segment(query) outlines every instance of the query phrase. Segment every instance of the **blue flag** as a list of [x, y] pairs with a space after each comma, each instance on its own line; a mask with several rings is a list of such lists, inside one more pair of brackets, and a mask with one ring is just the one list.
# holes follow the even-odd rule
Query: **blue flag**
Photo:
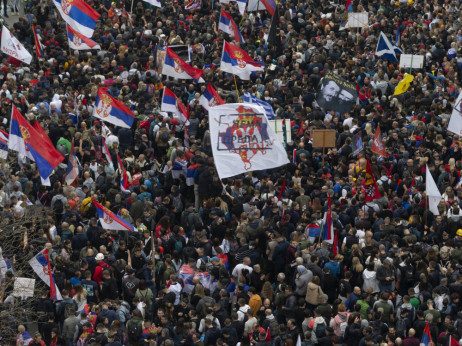
[[271, 105], [266, 102], [261, 100], [255, 96], [245, 91], [244, 94], [244, 102], [258, 105], [262, 106], [265, 110], [265, 113], [268, 119], [268, 120], [272, 120], [276, 118], [276, 116], [273, 109]]

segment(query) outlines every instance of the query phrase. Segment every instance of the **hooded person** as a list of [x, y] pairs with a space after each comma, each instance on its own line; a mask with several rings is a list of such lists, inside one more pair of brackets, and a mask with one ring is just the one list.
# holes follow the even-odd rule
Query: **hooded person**
[[296, 277], [295, 280], [295, 294], [300, 297], [305, 297], [307, 292], [307, 288], [313, 277], [313, 273], [302, 265], [298, 265], [296, 269], [297, 271]]

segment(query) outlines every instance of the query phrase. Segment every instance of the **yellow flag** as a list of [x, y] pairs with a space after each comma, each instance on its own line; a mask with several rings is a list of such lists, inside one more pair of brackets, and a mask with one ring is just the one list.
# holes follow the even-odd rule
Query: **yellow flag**
[[405, 73], [403, 78], [398, 84], [395, 89], [394, 94], [395, 95], [399, 95], [406, 92], [410, 86], [415, 76]]

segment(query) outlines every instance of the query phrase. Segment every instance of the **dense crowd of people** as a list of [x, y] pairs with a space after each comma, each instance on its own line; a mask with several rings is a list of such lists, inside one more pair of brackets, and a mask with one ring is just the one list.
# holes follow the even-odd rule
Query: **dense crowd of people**
[[[18, 159], [13, 151], [1, 164], [0, 189], [2, 256], [11, 260], [11, 269], [0, 263], [2, 285], [0, 310], [0, 345], [259, 345], [415, 345], [419, 345], [427, 327], [434, 345], [447, 345], [462, 338], [462, 234], [461, 137], [446, 130], [459, 92], [462, 61], [459, 1], [353, 2], [354, 12], [369, 12], [369, 25], [359, 29], [340, 29], [345, 18], [345, 5], [324, 1], [278, 1], [279, 20], [273, 21], [267, 10], [246, 12], [242, 17], [235, 2], [225, 4], [203, 0], [199, 10], [185, 10], [182, 1], [162, 2], [162, 8], [152, 7], [148, 2], [86, 1], [101, 14], [93, 38], [102, 50], [69, 51], [66, 25], [48, 2], [33, 0], [24, 2], [24, 12], [9, 29], [32, 53], [34, 42], [31, 24], [35, 25], [44, 44], [44, 59], [34, 59], [30, 66], [4, 55], [0, 65], [0, 127], [8, 133], [12, 104], [33, 124], [38, 122], [58, 150], [66, 157], [50, 177], [51, 187], [43, 186], [35, 163]], [[214, 167], [207, 112], [198, 102], [207, 85], [163, 77], [158, 72], [157, 47], [185, 44], [191, 46], [191, 65], [204, 70], [203, 79], [213, 85], [226, 103], [239, 102], [244, 90], [271, 104], [277, 117], [289, 123], [292, 141], [285, 144], [291, 163], [283, 167], [220, 180]], [[230, 13], [247, 42], [239, 45], [253, 58], [266, 64], [264, 73], [253, 74], [248, 82], [219, 71], [224, 38], [234, 44], [234, 38], [217, 30], [221, 7]], [[351, 111], [341, 114], [317, 107], [317, 88], [328, 70], [357, 86], [359, 97]], [[98, 87], [105, 87], [137, 116], [132, 128], [120, 128], [92, 117]], [[423, 68], [410, 70], [374, 55], [380, 31], [394, 41], [397, 30], [403, 52], [425, 56]], [[50, 300], [49, 288], [41, 284], [27, 261], [46, 247], [62, 301]], [[36, 292], [21, 324], [7, 312], [24, 303], [12, 294], [17, 275], [37, 279]], [[163, 87], [168, 86], [189, 108], [188, 142], [183, 124], [160, 111]], [[137, 229], [133, 232], [103, 229], [99, 223], [93, 198]], [[312, 130], [329, 129], [337, 130], [336, 147], [324, 150], [312, 147]], [[425, 187], [426, 165], [442, 195], [437, 214], [429, 211]], [[332, 200], [332, 220], [338, 248], [322, 240], [320, 229], [330, 196]], [[382, 198], [366, 202], [363, 187], [367, 159], [370, 163]], [[79, 176], [72, 185], [64, 184], [72, 141], [80, 164]], [[369, 148], [379, 125], [387, 156], [377, 156]], [[409, 90], [395, 97], [394, 90], [406, 72], [415, 76]], [[130, 190], [121, 190], [117, 155], [121, 158], [129, 176]], [[361, 131], [364, 147], [359, 155], [354, 155], [353, 136]], [[42, 208], [45, 221], [27, 218], [29, 208]], [[275, 44], [268, 43], [272, 22], [277, 25]], [[102, 137], [108, 146], [112, 164], [102, 152]], [[12, 241], [4, 237], [6, 230], [16, 235]]]

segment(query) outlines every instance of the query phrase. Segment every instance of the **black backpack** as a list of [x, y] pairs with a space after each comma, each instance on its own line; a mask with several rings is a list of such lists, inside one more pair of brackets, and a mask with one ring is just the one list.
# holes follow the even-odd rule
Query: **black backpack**
[[139, 341], [142, 334], [142, 330], [141, 321], [134, 320], [130, 320], [128, 323], [127, 330], [128, 340], [131, 342], [137, 342]]
[[326, 336], [326, 328], [327, 326], [325, 321], [322, 322], [324, 323], [319, 324], [315, 323], [315, 331], [314, 329], [315, 334], [318, 339]]
[[57, 198], [53, 206], [53, 211], [55, 214], [62, 215], [64, 210], [64, 206], [62, 200]]

